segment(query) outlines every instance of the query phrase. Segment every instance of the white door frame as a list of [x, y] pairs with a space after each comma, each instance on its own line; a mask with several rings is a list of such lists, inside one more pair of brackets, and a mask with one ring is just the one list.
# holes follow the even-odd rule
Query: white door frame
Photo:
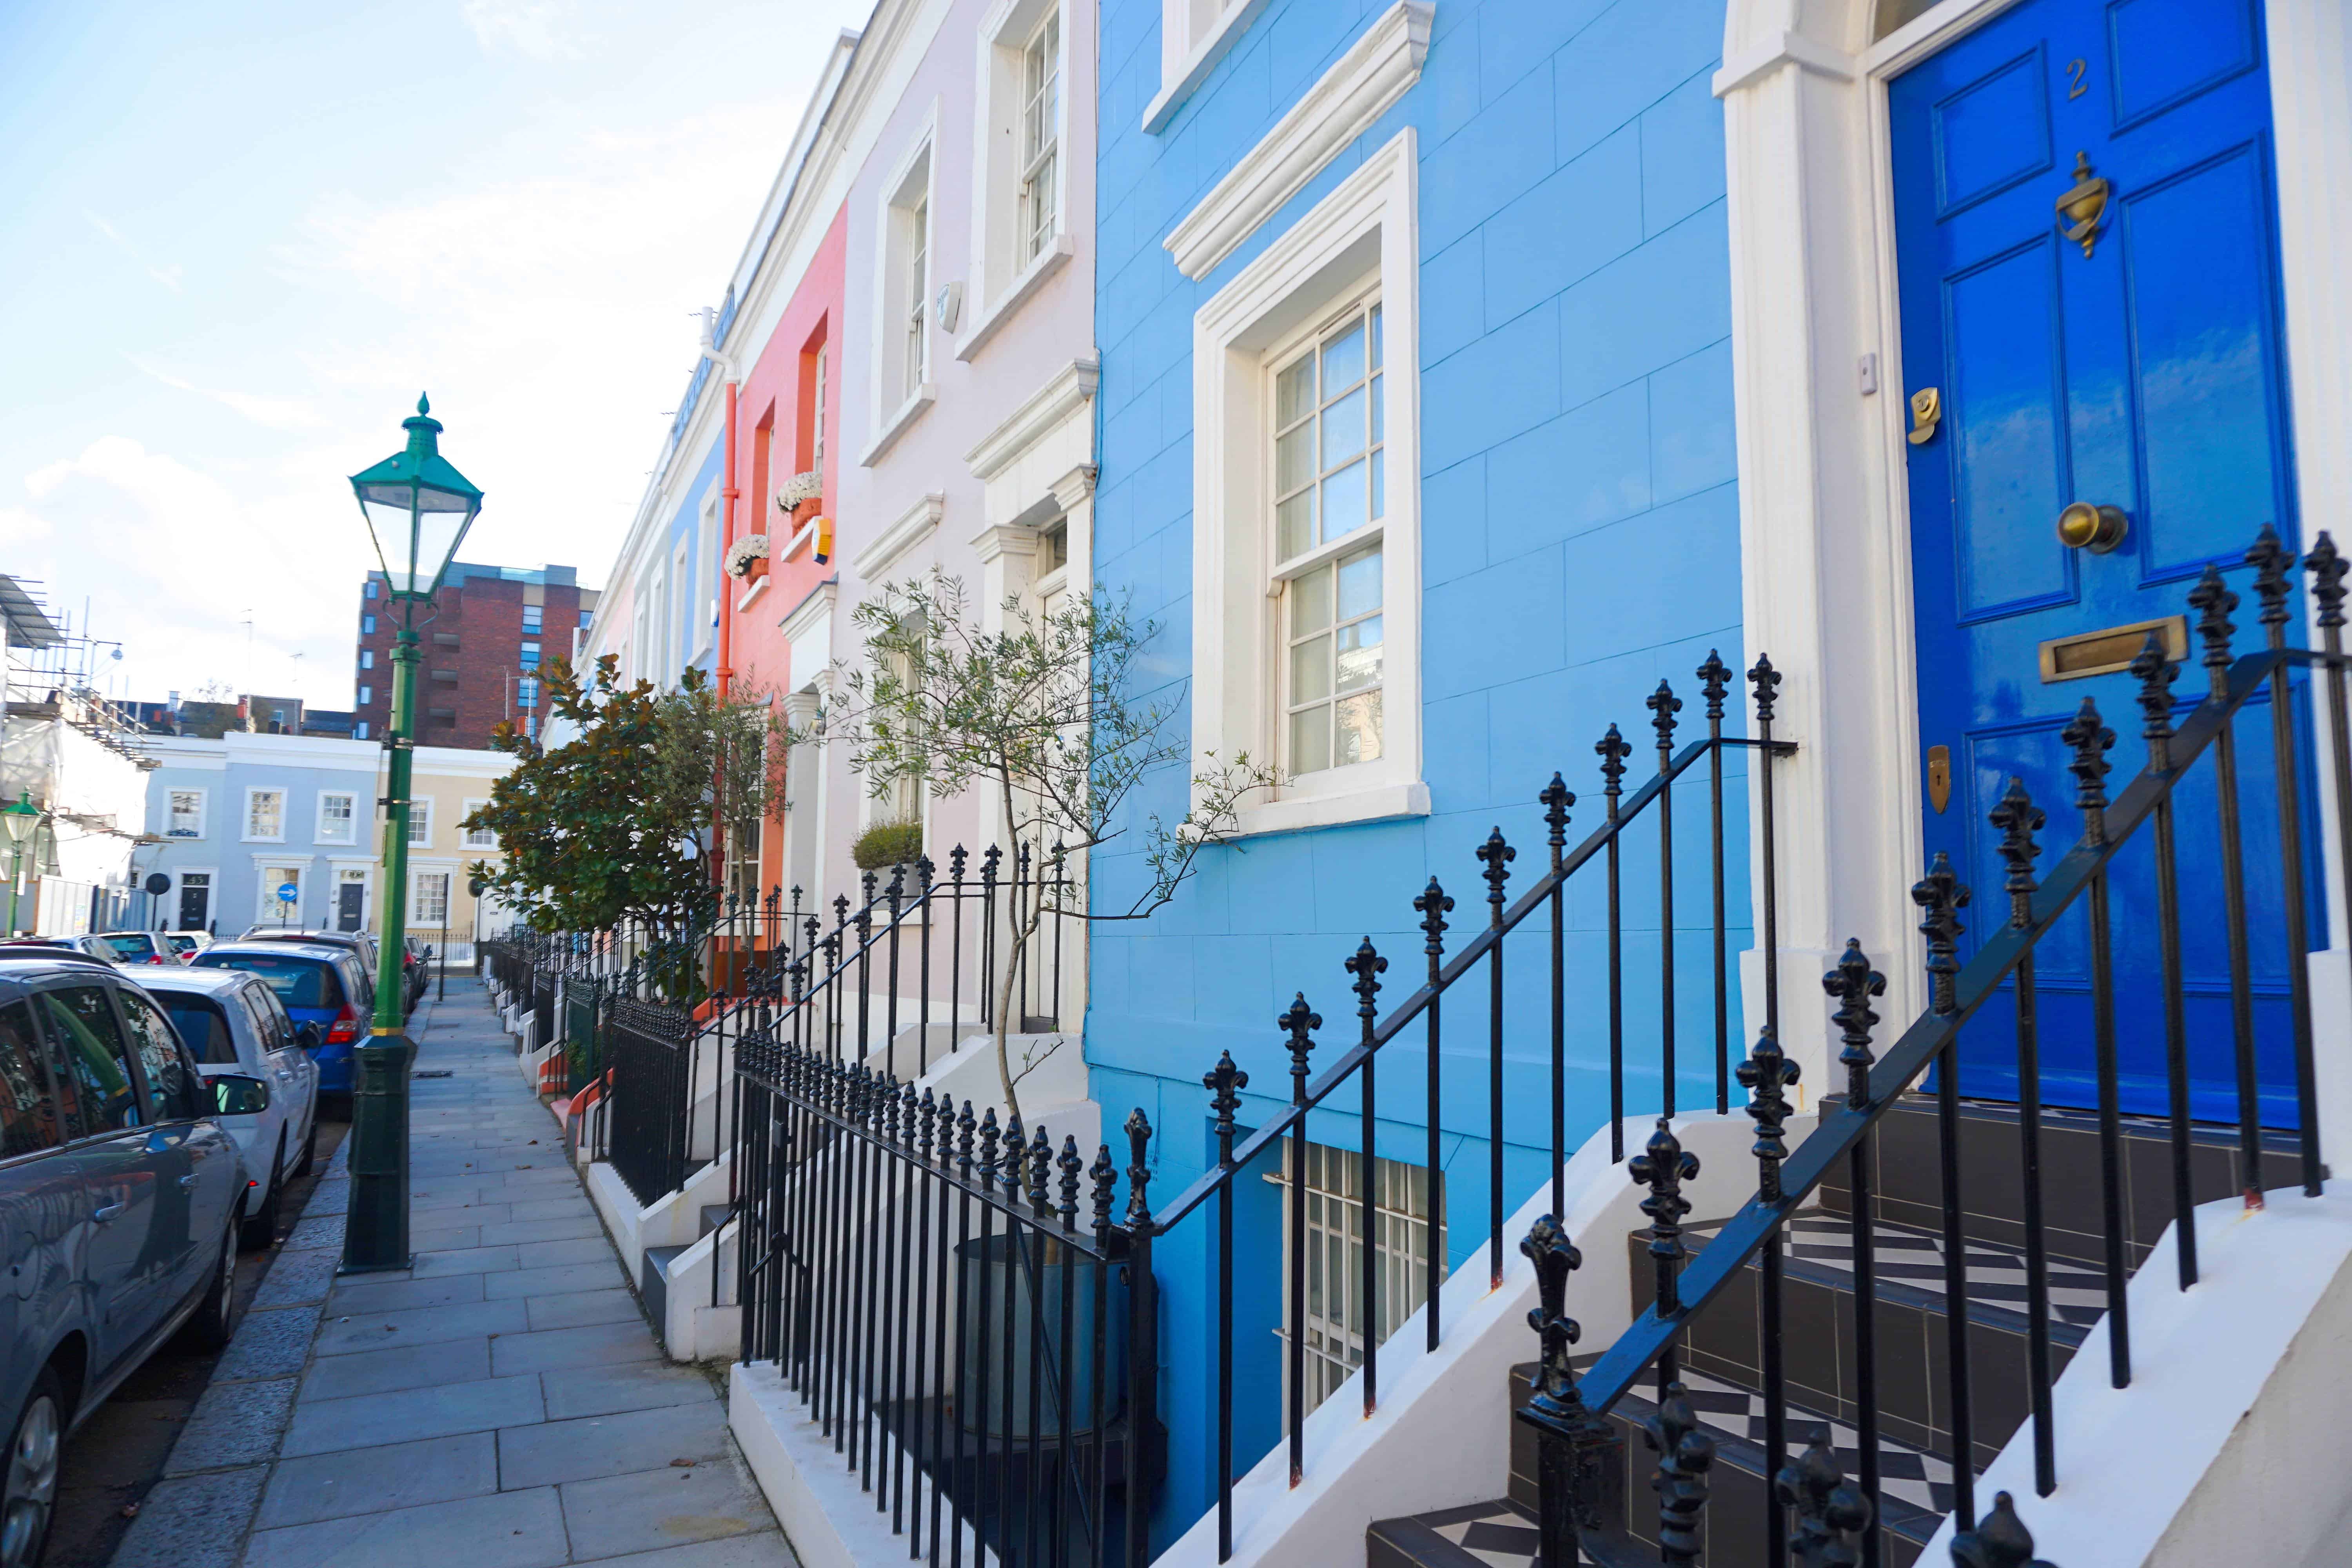
[[[1775, 732], [1801, 747], [1775, 775], [1783, 1038], [1810, 1086], [1831, 1082], [1832, 1033], [1819, 979], [1849, 937], [1858, 938], [1888, 981], [1882, 1043], [1926, 1005], [1923, 953], [1906, 889], [1919, 875], [1917, 714], [1886, 80], [2006, 9], [2017, 0], [1948, 0], [1885, 40], [1871, 41], [1871, 0], [1729, 0], [1717, 94], [1725, 107], [1745, 627], [1749, 658], [1766, 652], [1783, 674]], [[2294, 194], [2278, 214], [2302, 536], [2352, 531], [2352, 448], [2336, 435], [2352, 424], [2352, 22], [2340, 0], [2264, 0], [2278, 189]], [[2345, 921], [2333, 811], [2315, 810], [2330, 860], [2328, 919], [2336, 961], [2314, 966], [2315, 1006], [2346, 1005]], [[1762, 952], [1745, 954], [1744, 992], [1750, 1038], [1762, 1021]], [[2335, 1092], [2321, 1090], [2352, 1130], [2352, 1080]], [[1875, 355], [1878, 392], [1861, 393], [1861, 364]]]

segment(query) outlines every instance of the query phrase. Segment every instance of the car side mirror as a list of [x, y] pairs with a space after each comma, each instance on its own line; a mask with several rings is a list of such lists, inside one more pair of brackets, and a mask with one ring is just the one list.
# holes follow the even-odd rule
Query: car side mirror
[[300, 1023], [294, 1033], [298, 1044], [307, 1050], [316, 1051], [324, 1044], [324, 1034], [317, 1021]]
[[267, 1110], [270, 1103], [269, 1085], [264, 1079], [238, 1075], [220, 1075], [210, 1079], [216, 1113], [224, 1115], [255, 1114]]

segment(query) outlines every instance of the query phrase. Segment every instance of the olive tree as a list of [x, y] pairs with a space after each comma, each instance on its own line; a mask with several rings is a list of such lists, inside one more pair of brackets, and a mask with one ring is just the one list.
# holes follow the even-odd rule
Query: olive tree
[[[908, 783], [941, 800], [986, 785], [1006, 846], [1055, 846], [1074, 858], [1109, 845], [1128, 833], [1127, 803], [1147, 777], [1190, 761], [1189, 737], [1177, 726], [1181, 684], [1139, 696], [1144, 651], [1160, 627], [1101, 594], [1045, 611], [1010, 596], [993, 630], [982, 624], [958, 579], [936, 574], [860, 604], [852, 617], [864, 643], [865, 662], [842, 670], [822, 720], [827, 736], [845, 742], [850, 766], [877, 799]], [[1065, 898], [1070, 883], [1057, 879], [1012, 914], [992, 1013], [999, 1081], [1008, 1110], [1019, 1114], [1017, 1083], [1037, 1061], [1014, 1071], [1007, 1043], [1020, 959], [1047, 916], [1097, 921], [1145, 920], [1174, 899], [1207, 847], [1234, 836], [1242, 797], [1274, 782], [1273, 773], [1243, 753], [1223, 760], [1209, 754], [1192, 777], [1192, 807], [1172, 826], [1153, 813], [1139, 824], [1145, 882], [1123, 908], [1101, 909]]]

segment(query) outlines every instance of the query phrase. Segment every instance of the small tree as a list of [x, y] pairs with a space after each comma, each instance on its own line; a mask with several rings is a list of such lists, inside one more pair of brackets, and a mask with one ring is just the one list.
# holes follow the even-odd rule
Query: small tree
[[[464, 826], [495, 831], [504, 853], [503, 865], [476, 862], [469, 873], [528, 912], [528, 923], [541, 931], [593, 931], [634, 921], [673, 939], [708, 922], [719, 904], [712, 867], [718, 847], [715, 823], [762, 819], [781, 792], [781, 748], [771, 743], [778, 730], [764, 695], [751, 691], [720, 700], [704, 672], [688, 668], [674, 690], [658, 691], [647, 680], [622, 687], [614, 657], [607, 655], [584, 680], [562, 659], [542, 671], [551, 717], [576, 727], [575, 738], [550, 748], [505, 721], [494, 731], [493, 746], [521, 757]], [[693, 964], [682, 962], [661, 966], [655, 982], [670, 994], [691, 994], [698, 981]]]
[[[1104, 847], [1123, 836], [1122, 809], [1144, 778], [1189, 759], [1188, 740], [1171, 730], [1181, 686], [1146, 699], [1132, 695], [1144, 649], [1160, 628], [1102, 595], [1045, 613], [1008, 597], [1001, 630], [986, 630], [971, 616], [961, 581], [938, 574], [861, 605], [853, 615], [868, 653], [866, 668], [848, 670], [826, 710], [827, 730], [847, 742], [851, 766], [877, 799], [905, 780], [943, 799], [983, 783], [993, 787], [1007, 846], [1055, 844], [1072, 856]], [[1172, 900], [1205, 847], [1234, 836], [1241, 797], [1275, 781], [1244, 752], [1193, 774], [1192, 808], [1171, 828], [1157, 814], [1148, 817], [1142, 849], [1150, 880], [1123, 910], [1066, 907], [1058, 880], [1014, 914], [993, 999], [993, 1033], [1001, 1085], [1008, 1110], [1018, 1115], [1017, 1084], [1035, 1062], [1014, 1073], [1007, 1045], [1015, 980], [1024, 952], [1047, 914], [1095, 921], [1144, 920]]]

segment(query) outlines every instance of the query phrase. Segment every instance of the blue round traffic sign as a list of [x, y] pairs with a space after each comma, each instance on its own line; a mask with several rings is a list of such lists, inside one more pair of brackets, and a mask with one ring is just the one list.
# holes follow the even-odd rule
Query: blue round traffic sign
[[296, 883], [289, 881], [279, 884], [276, 890], [276, 896], [278, 900], [291, 904], [299, 900], [299, 889]]

